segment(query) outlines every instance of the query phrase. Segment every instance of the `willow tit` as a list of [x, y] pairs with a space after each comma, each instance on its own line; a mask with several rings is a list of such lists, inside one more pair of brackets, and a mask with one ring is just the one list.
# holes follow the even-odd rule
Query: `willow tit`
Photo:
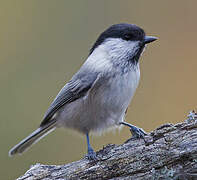
[[92, 47], [87, 59], [76, 74], [72, 78], [61, 90], [56, 97], [45, 114], [43, 119], [38, 129], [36, 130], [9, 151], [10, 156], [23, 152], [50, 132], [60, 127], [72, 128], [86, 135], [87, 140], [88, 158], [92, 159], [96, 158], [96, 154], [91, 146], [89, 142], [89, 132], [100, 132], [111, 127], [118, 127], [122, 124], [130, 127], [132, 134], [137, 137], [142, 137], [146, 134], [143, 130], [124, 121], [125, 114], [138, 85], [140, 77], [139, 58], [147, 44], [156, 40], [157, 38], [150, 36], [146, 36], [144, 30], [135, 25], [123, 23], [113, 25], [102, 33]]

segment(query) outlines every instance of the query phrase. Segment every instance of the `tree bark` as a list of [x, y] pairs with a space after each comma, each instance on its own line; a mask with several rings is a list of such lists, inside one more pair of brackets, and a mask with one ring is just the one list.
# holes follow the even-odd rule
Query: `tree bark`
[[184, 179], [182, 180], [192, 179], [197, 180], [197, 114], [193, 111], [188, 115], [188, 119], [185, 122], [176, 124], [165, 124], [159, 127], [146, 136], [145, 140], [141, 139], [132, 138], [126, 141], [124, 144], [120, 145], [109, 144], [101, 150], [96, 153], [99, 160], [90, 161], [85, 158], [75, 162], [64, 165], [45, 165], [37, 164], [33, 166], [22, 176], [17, 179], [20, 180], [38, 180], [42, 179], [46, 180], [55, 179], [61, 180], [66, 179], [137, 179], [141, 180], [162, 179]]

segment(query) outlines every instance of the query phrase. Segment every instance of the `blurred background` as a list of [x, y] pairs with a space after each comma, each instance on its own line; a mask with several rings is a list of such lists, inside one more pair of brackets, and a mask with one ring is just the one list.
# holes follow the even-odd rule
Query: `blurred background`
[[[78, 1], [51, 0], [9, 1], [1, 0], [0, 5], [0, 93], [0, 143], [1, 151], [0, 155], [1, 167], [0, 179], [14, 179], [23, 174], [34, 163], [53, 164], [64, 164], [81, 159], [86, 153], [85, 137], [71, 130], [59, 129], [49, 135], [27, 152], [20, 156], [9, 158], [8, 153], [9, 149], [38, 127], [46, 110], [61, 88], [79, 68], [87, 57], [89, 50], [100, 33], [113, 24], [122, 22], [133, 23], [143, 27], [148, 35], [158, 36], [159, 40], [149, 45], [141, 59], [141, 81], [127, 114], [127, 121], [142, 128], [148, 132], [164, 123], [175, 123], [183, 121], [186, 117], [189, 111], [195, 108], [197, 103], [196, 99], [197, 85], [196, 81], [197, 73], [197, 50], [196, 46], [197, 26], [197, 1], [172, 0], [158, 1], [150, 0], [132, 1], [104, 0], [94, 1], [90, 0]], [[107, 133], [100, 137], [91, 137], [92, 145], [96, 151], [109, 143], [121, 144], [130, 137], [129, 129], [124, 127], [121, 132]]]

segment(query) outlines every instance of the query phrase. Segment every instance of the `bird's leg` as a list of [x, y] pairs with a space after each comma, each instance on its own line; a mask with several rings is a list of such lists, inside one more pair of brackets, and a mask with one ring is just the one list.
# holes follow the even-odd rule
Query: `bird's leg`
[[130, 127], [130, 131], [133, 137], [138, 138], [144, 138], [145, 134], [146, 136], [147, 134], [144, 130], [133, 125], [126, 122], [120, 122], [120, 124]]
[[87, 142], [88, 154], [87, 155], [88, 159], [92, 160], [96, 159], [96, 154], [90, 144], [89, 139], [89, 135], [87, 132], [86, 136]]

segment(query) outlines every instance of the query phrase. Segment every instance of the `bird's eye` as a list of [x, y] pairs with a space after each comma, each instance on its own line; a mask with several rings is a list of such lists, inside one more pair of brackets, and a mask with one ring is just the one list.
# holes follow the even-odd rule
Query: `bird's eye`
[[131, 40], [132, 36], [131, 34], [125, 34], [124, 37], [125, 40]]

